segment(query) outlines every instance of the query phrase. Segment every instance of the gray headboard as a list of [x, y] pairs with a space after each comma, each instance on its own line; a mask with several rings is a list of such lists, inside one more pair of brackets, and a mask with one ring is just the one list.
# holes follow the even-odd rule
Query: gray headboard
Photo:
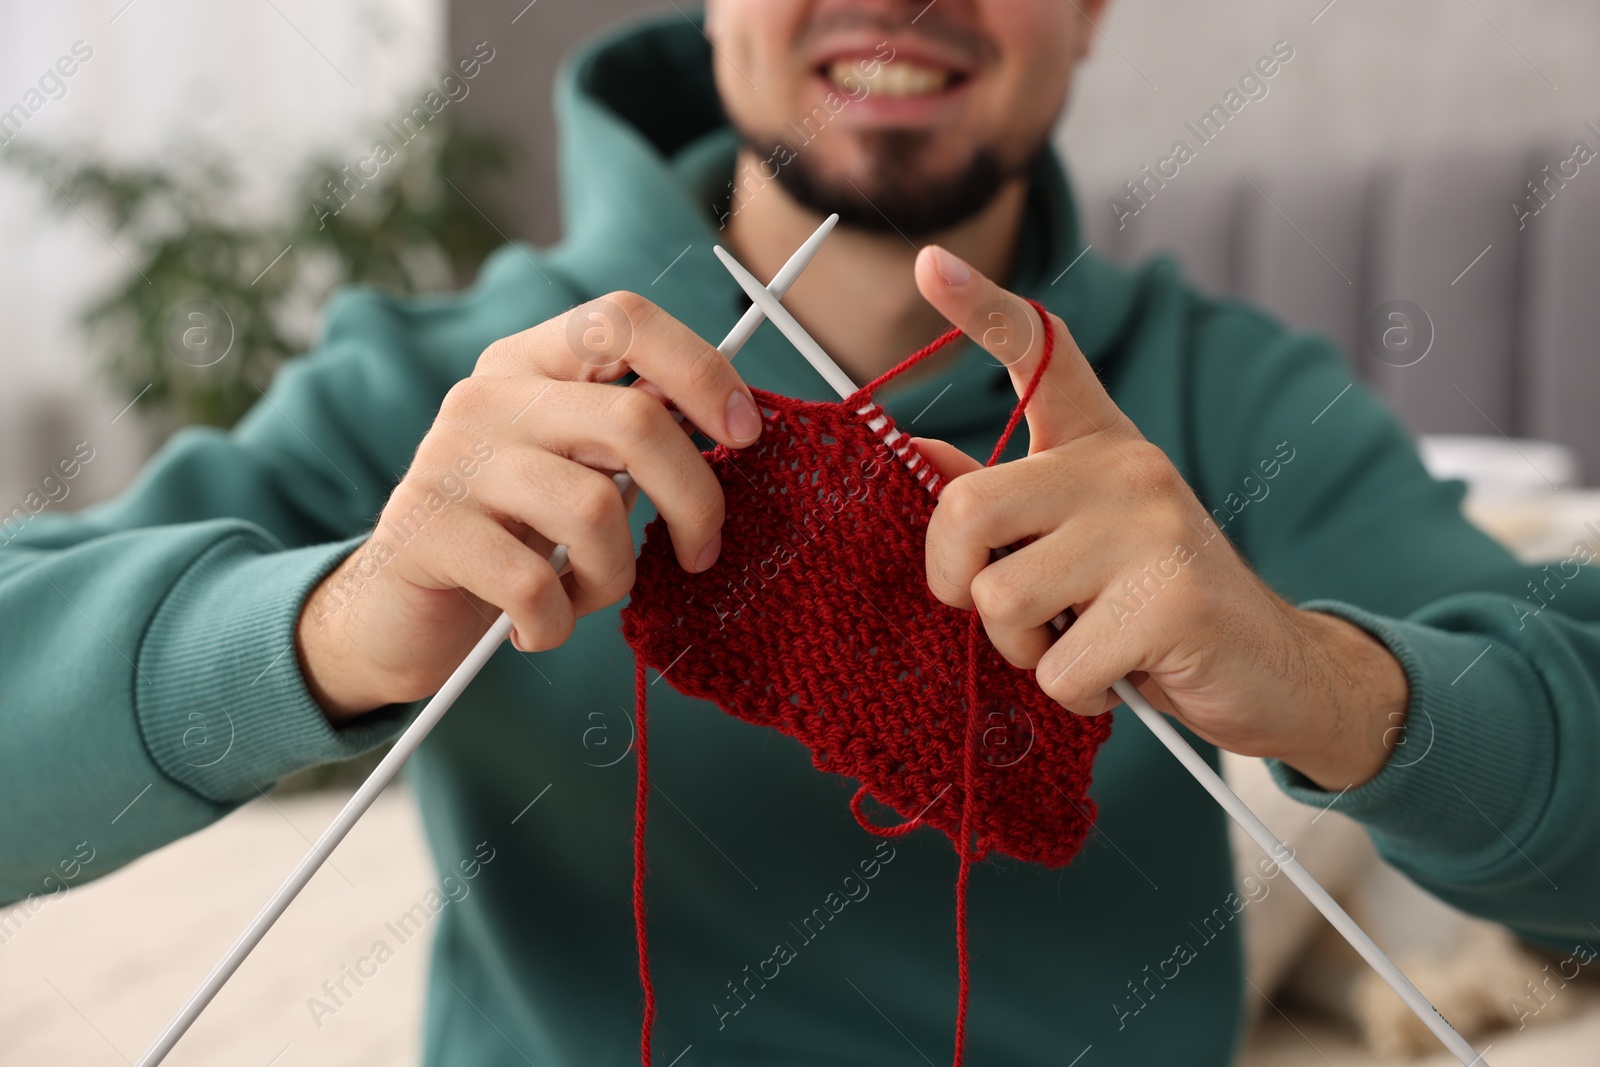
[[1542, 146], [1531, 149], [1438, 155], [1369, 168], [1270, 171], [1224, 178], [1182, 171], [1162, 188], [1147, 180], [1137, 200], [1124, 188], [1091, 183], [1081, 196], [1088, 239], [1099, 251], [1129, 262], [1159, 251], [1171, 253], [1200, 287], [1249, 297], [1295, 326], [1322, 331], [1340, 344], [1358, 370], [1418, 433], [1457, 433], [1542, 438], [1565, 444], [1577, 454], [1586, 482], [1600, 482], [1600, 167], [1567, 165], [1573, 147]]

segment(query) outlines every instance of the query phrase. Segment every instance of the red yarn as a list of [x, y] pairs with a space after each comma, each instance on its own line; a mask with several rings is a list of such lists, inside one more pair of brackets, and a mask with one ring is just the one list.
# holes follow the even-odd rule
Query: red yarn
[[[924, 558], [925, 531], [944, 480], [871, 398], [879, 387], [962, 336], [953, 329], [841, 402], [807, 402], [754, 390], [765, 421], [761, 439], [746, 450], [714, 449], [706, 456], [722, 484], [727, 506], [720, 560], [708, 571], [690, 575], [678, 565], [661, 518], [647, 527], [631, 601], [622, 614], [623, 634], [636, 654], [637, 756], [634, 905], [644, 1003], [641, 1061], [648, 1067], [655, 1001], [648, 968], [644, 896], [647, 781], [645, 669], [655, 667], [680, 693], [708, 700], [745, 721], [770, 726], [806, 744], [817, 768], [860, 780], [849, 807], [864, 830], [890, 837], [930, 824], [952, 840], [959, 859], [955, 893], [959, 985], [953, 1062], [963, 1059], [970, 985], [967, 898], [971, 866], [994, 850], [1052, 867], [1068, 863], [1084, 843], [1096, 811], [1087, 795], [1094, 755], [1110, 731], [1109, 717], [1083, 718], [1065, 713], [1043, 694], [1030, 672], [1011, 667], [981, 635], [979, 616], [938, 603], [927, 586]], [[1036, 304], [1043, 325], [1041, 361], [985, 465], [996, 463], [1019, 424], [1053, 354], [1054, 337], [1049, 314]], [[1012, 759], [1010, 743], [986, 754], [984, 739], [996, 729], [1026, 736], [1022, 754]], [[869, 794], [905, 820], [888, 828], [872, 823], [862, 805]], [[965, 716], [952, 715], [951, 692], [960, 692]], [[959, 680], [944, 665], [961, 663]]]
[[650, 975], [647, 943], [645, 881], [647, 862], [645, 835], [648, 794], [649, 788], [645, 710], [647, 689], [646, 665], [642, 658], [636, 658], [635, 672], [636, 720], [636, 767], [635, 827], [633, 845], [633, 905], [640, 980], [644, 1001], [641, 1035], [641, 1064], [647, 1067], [651, 1064], [651, 1041], [656, 1009], [654, 991]]

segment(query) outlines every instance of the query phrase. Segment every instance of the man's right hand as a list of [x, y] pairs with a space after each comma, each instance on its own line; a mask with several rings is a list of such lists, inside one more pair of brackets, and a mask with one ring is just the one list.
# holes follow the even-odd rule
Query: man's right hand
[[[717, 559], [725, 504], [716, 477], [664, 401], [670, 401], [704, 434], [731, 447], [748, 446], [760, 435], [760, 415], [745, 385], [722, 354], [682, 324], [637, 294], [618, 291], [488, 346], [470, 376], [452, 387], [368, 541], [322, 581], [305, 601], [296, 631], [300, 660], [310, 691], [335, 723], [388, 704], [419, 699], [435, 692], [502, 611], [511, 615], [515, 647], [525, 651], [547, 650], [566, 641], [579, 617], [623, 599], [635, 579], [635, 557], [625, 502], [609, 475], [626, 469], [666, 520], [679, 563], [691, 572], [707, 569]], [[557, 543], [569, 546], [570, 570], [559, 577], [545, 560]], [[631, 370], [641, 378], [631, 389], [607, 384]]]

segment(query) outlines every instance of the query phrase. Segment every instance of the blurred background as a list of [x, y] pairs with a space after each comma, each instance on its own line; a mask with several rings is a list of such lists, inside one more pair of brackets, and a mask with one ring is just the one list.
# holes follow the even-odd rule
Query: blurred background
[[[543, 244], [559, 236], [549, 85], [557, 59], [575, 40], [618, 18], [671, 5], [625, 0], [247, 0], [223, 6], [187, 0], [70, 0], [0, 6], [0, 504], [7, 512], [80, 440], [96, 452], [59, 506], [72, 508], [116, 493], [165, 434], [187, 422], [231, 423], [284, 359], [312, 343], [327, 293], [352, 279], [422, 292], [466, 285], [485, 252], [509, 237]], [[1249, 297], [1295, 325], [1329, 334], [1417, 434], [1435, 471], [1470, 482], [1469, 514], [1527, 559], [1561, 558], [1600, 505], [1600, 421], [1592, 413], [1600, 393], [1600, 164], [1600, 5], [1588, 0], [1113, 0], [1059, 135], [1094, 249], [1123, 261], [1170, 253], [1202, 288]], [[337, 807], [338, 795], [310, 790], [251, 805], [219, 826], [41, 908], [0, 945], [0, 1061], [110, 1063], [135, 1055]], [[345, 870], [324, 872], [171, 1063], [414, 1063], [425, 948], [395, 962], [340, 1018], [312, 1026], [303, 1001], [368, 943], [377, 919], [417, 901], [431, 879], [410, 805], [391, 794], [338, 855]], [[1249, 1062], [1387, 1063], [1404, 1049], [1354, 1010], [1349, 980], [1298, 1025], [1270, 1006]], [[480, 41], [494, 54], [418, 144], [334, 220], [317, 212], [329, 183]], [[1257, 919], [1251, 935], [1269, 992], [1292, 979], [1310, 927]], [[1541, 1016], [1558, 1026], [1496, 1062], [1579, 1062], [1538, 1041], [1600, 1040], [1595, 1017], [1562, 1009]], [[1214, 134], [1196, 136], [1200, 121], [1281, 41], [1293, 54]], [[1345, 827], [1320, 874], [1358, 894], [1384, 882]], [[1460, 942], [1462, 928], [1434, 914], [1433, 926]], [[1166, 163], [1180, 139], [1194, 151], [1187, 163]], [[1318, 846], [1286, 834], [1304, 857]]]

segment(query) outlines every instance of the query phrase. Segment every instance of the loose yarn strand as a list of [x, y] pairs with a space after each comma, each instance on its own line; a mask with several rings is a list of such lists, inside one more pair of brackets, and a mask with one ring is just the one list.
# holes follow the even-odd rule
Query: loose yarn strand
[[968, 885], [974, 853], [971, 822], [976, 788], [976, 765], [979, 697], [976, 666], [979, 636], [979, 617], [974, 610], [968, 620], [967, 647], [968, 656], [964, 692], [967, 714], [963, 750], [963, 798], [959, 847], [959, 863], [955, 894], [957, 951], [958, 957], [958, 997], [954, 1045], [954, 1067], [960, 1067], [963, 1061], [966, 1037], [966, 1023], [970, 993], [970, 951], [968, 927]]
[[[973, 860], [986, 854], [987, 848], [980, 842], [974, 846], [972, 822], [976, 786], [979, 690], [977, 662], [980, 648], [980, 618], [975, 609], [969, 614], [967, 634], [967, 659], [964, 683], [964, 698], [967, 716], [964, 735], [962, 773], [963, 796], [958, 848], [959, 860], [955, 897], [958, 968], [958, 997], [954, 1044], [954, 1067], [961, 1067], [966, 1043], [966, 1024], [970, 993], [970, 952], [968, 922], [968, 885]], [[985, 465], [990, 468], [997, 463], [1026, 413], [1027, 407], [1040, 385], [1053, 355], [1055, 338], [1049, 312], [1037, 302], [1029, 300], [1042, 322], [1042, 349], [1040, 361], [1012, 412]], [[942, 338], [931, 346], [912, 356], [891, 374], [923, 358], [947, 340]]]
[[954, 1044], [954, 1066], [959, 1067], [963, 1062], [966, 1039], [966, 1023], [970, 986], [970, 954], [967, 925], [967, 894], [971, 863], [971, 855], [967, 848], [963, 847], [960, 854], [958, 874], [956, 885], [956, 916], [958, 963], [958, 997]]
[[897, 364], [850, 395], [843, 398], [843, 405], [852, 410], [861, 405], [857, 402], [870, 401], [873, 395], [880, 387], [965, 335], [959, 327], [953, 327], [941, 336], [905, 358]]
[[635, 822], [633, 845], [633, 906], [640, 981], [643, 993], [643, 1021], [641, 1029], [641, 1067], [650, 1067], [652, 1034], [656, 1013], [655, 997], [650, 974], [646, 922], [645, 880], [647, 865], [645, 837], [649, 785], [647, 755], [646, 729], [648, 684], [643, 659], [636, 657], [635, 669], [636, 771]]
[[1027, 408], [1041, 384], [1054, 353], [1055, 340], [1051, 314], [1038, 302], [1027, 299], [1038, 315], [1042, 324], [1042, 350], [1039, 364], [1011, 414], [985, 466], [993, 466], [999, 459], [1025, 414]]

